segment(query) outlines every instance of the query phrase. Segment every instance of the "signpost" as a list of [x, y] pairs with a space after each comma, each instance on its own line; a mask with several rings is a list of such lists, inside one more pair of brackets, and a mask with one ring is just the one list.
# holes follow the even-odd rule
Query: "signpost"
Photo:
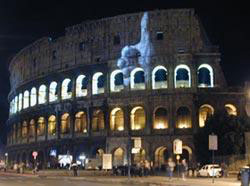
[[107, 169], [112, 169], [112, 154], [103, 154], [102, 158], [103, 156], [102, 169], [104, 169], [109, 170]]
[[[217, 150], [218, 150], [218, 139], [217, 134], [216, 136], [213, 132], [210, 136], [209, 134], [209, 150], [212, 150], [212, 164], [214, 164], [214, 151]], [[214, 167], [212, 167], [213, 173], [212, 172], [213, 176], [212, 183], [214, 183]]]
[[179, 170], [179, 166], [180, 154], [182, 154], [182, 141], [179, 139], [175, 139], [173, 142], [173, 150], [174, 154], [178, 155], [176, 156], [178, 169], [178, 179], [180, 175]]

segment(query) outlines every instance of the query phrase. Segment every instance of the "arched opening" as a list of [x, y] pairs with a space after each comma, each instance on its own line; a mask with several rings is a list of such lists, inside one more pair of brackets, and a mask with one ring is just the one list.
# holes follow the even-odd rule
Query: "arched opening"
[[22, 108], [23, 94], [21, 93], [20, 92], [19, 96], [18, 100], [19, 98], [18, 105], [18, 111], [21, 111], [22, 109]]
[[175, 88], [186, 88], [191, 87], [191, 81], [190, 70], [188, 66], [183, 64], [182, 65], [178, 65], [175, 69]]
[[176, 128], [192, 128], [191, 115], [191, 114], [188, 108], [186, 107], [180, 107], [179, 109], [178, 107], [177, 114], [177, 119]]
[[199, 66], [198, 71], [198, 87], [214, 87], [214, 85], [213, 70], [211, 66], [207, 64], [203, 64]]
[[61, 134], [69, 134], [70, 132], [70, 117], [68, 113], [66, 113], [62, 115], [61, 120]]
[[154, 114], [154, 123], [153, 128], [156, 129], [167, 129], [168, 127], [168, 119], [167, 110], [164, 108], [161, 107], [157, 109]]
[[117, 148], [115, 151], [114, 149], [113, 158], [113, 166], [125, 165], [124, 164], [124, 154], [125, 154], [123, 149], [121, 147]]
[[39, 88], [38, 97], [38, 102], [39, 104], [43, 104], [46, 103], [47, 99], [46, 98], [46, 86], [45, 85], [41, 85]]
[[21, 159], [22, 163], [24, 163], [26, 166], [26, 159], [27, 161], [26, 153], [24, 151], [22, 155], [22, 161]]
[[58, 89], [57, 82], [54, 81], [50, 83], [49, 90], [49, 102], [53, 102], [57, 100], [58, 98]]
[[34, 138], [35, 136], [35, 121], [33, 118], [30, 122], [29, 127], [29, 138]]
[[161, 89], [166, 88], [168, 87], [167, 78], [167, 69], [165, 67], [161, 66], [157, 66], [157, 68], [156, 66], [152, 72], [152, 88], [155, 89]]
[[192, 150], [189, 146], [185, 146], [185, 144], [182, 148], [181, 160], [182, 159], [186, 159], [187, 162], [190, 162], [192, 159]]
[[38, 151], [38, 155], [36, 161], [38, 164], [38, 169], [41, 169], [39, 170], [43, 169], [44, 165], [45, 167], [44, 162], [44, 153], [42, 151]]
[[23, 107], [24, 109], [29, 107], [29, 92], [27, 89], [24, 93], [23, 103]]
[[22, 124], [20, 123], [18, 123], [17, 130], [17, 142], [21, 142], [22, 138]]
[[102, 72], [98, 72], [93, 75], [92, 86], [93, 95], [98, 94], [104, 93], [104, 76]]
[[141, 68], [135, 68], [131, 73], [131, 80], [130, 85], [131, 83], [131, 89], [134, 90], [144, 90], [145, 88], [145, 77], [144, 70]]
[[37, 92], [35, 87], [34, 86], [31, 90], [30, 101], [30, 106], [35, 106], [37, 103]]
[[124, 90], [123, 79], [123, 74], [121, 70], [116, 70], [112, 72], [110, 78], [110, 86], [111, 92], [120, 92], [123, 88]]
[[43, 117], [39, 117], [38, 121], [37, 130], [37, 136], [43, 136], [45, 133], [45, 127], [46, 123], [45, 122], [45, 118]]
[[227, 110], [228, 115], [232, 115], [237, 116], [237, 108], [232, 104], [226, 104], [225, 106], [226, 112]]
[[28, 125], [26, 121], [23, 121], [22, 128], [22, 139], [27, 139], [28, 135]]
[[142, 107], [138, 106], [138, 107], [133, 108], [130, 115], [131, 123], [131, 130], [141, 130], [145, 128], [146, 118], [144, 110]]
[[155, 155], [154, 159], [154, 163], [156, 167], [163, 169], [168, 159], [169, 157], [170, 159], [170, 155], [166, 147], [162, 146], [160, 147], [158, 147], [155, 151], [154, 155]]
[[14, 110], [15, 114], [18, 110], [18, 96], [15, 96]]
[[200, 127], [204, 127], [205, 125], [206, 120], [211, 116], [214, 114], [214, 109], [211, 105], [205, 104], [201, 106], [199, 110], [199, 125]]
[[54, 135], [52, 136], [56, 135], [56, 116], [52, 115], [51, 115], [48, 120], [48, 134], [50, 135]]
[[120, 108], [115, 108], [111, 111], [110, 120], [110, 129], [113, 131], [123, 131], [124, 129], [124, 114], [122, 109]]
[[62, 100], [69, 99], [72, 97], [72, 83], [70, 79], [66, 78], [67, 79], [64, 79], [62, 83], [61, 96]]
[[84, 75], [79, 75], [76, 80], [76, 97], [80, 97], [87, 96], [87, 90], [88, 80], [86, 76]]
[[133, 154], [133, 163], [136, 164], [142, 162], [140, 161], [145, 161], [146, 159], [146, 153], [145, 149], [141, 148], [140, 148], [139, 152], [135, 154]]
[[75, 132], [78, 133], [87, 133], [87, 120], [86, 113], [82, 111], [80, 112], [78, 112], [75, 116]]
[[92, 125], [92, 131], [96, 132], [102, 130], [104, 130], [105, 126], [104, 128], [104, 116], [103, 111], [99, 109], [100, 110], [97, 110], [93, 112]]

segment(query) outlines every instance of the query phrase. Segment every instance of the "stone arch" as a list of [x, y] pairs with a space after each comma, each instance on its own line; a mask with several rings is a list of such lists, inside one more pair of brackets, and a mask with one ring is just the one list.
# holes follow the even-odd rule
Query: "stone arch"
[[33, 119], [31, 119], [29, 125], [29, 138], [35, 138], [35, 120]]
[[18, 111], [21, 111], [23, 107], [23, 103], [22, 105], [23, 99], [23, 95], [21, 92], [18, 97]]
[[131, 111], [130, 116], [130, 122], [131, 122], [130, 124], [131, 130], [141, 130], [145, 128], [146, 122], [146, 117], [145, 112], [143, 107], [139, 106], [136, 106], [138, 107], [134, 107]]
[[21, 162], [23, 162], [26, 166], [27, 157], [26, 152], [24, 152], [22, 153]]
[[170, 159], [170, 153], [167, 148], [168, 147], [162, 146], [161, 146], [157, 148], [156, 149], [154, 152], [154, 165], [159, 168], [161, 168], [164, 164], [165, 166], [165, 164], [168, 159], [169, 157]]
[[87, 133], [87, 117], [85, 112], [81, 111], [80, 110], [77, 114], [76, 112], [75, 119], [75, 132], [78, 133]]
[[104, 114], [102, 110], [98, 109], [93, 112], [92, 125], [92, 131], [97, 131], [95, 132], [102, 130], [104, 130], [105, 126], [104, 118]]
[[52, 136], [56, 135], [56, 116], [55, 115], [51, 115], [48, 120], [48, 135], [54, 135]]
[[30, 99], [30, 105], [31, 107], [36, 105], [37, 103], [37, 91], [35, 87], [34, 86], [31, 90]]
[[188, 162], [192, 161], [193, 157], [193, 152], [192, 148], [188, 147], [190, 146], [184, 145], [183, 144], [182, 149], [187, 151], [187, 154], [183, 153], [183, 156], [181, 156], [182, 159], [186, 159]]
[[144, 90], [145, 88], [145, 74], [143, 69], [138, 67], [136, 68], [131, 71], [130, 80], [131, 89], [134, 90]]
[[111, 92], [119, 92], [124, 89], [123, 80], [123, 74], [121, 70], [115, 70], [111, 73], [110, 78], [110, 86]]
[[98, 72], [94, 74], [92, 80], [92, 94], [94, 95], [104, 93], [104, 76], [102, 72]]
[[76, 97], [80, 97], [87, 96], [87, 89], [88, 81], [86, 76], [82, 74], [78, 76], [76, 80]]
[[70, 117], [69, 113], [64, 113], [61, 117], [61, 134], [69, 134], [70, 132]]
[[118, 107], [117, 107], [113, 109], [110, 114], [110, 129], [113, 131], [123, 131], [124, 129], [124, 114], [122, 109]]
[[175, 68], [175, 75], [174, 79], [175, 83], [175, 88], [187, 88], [191, 87], [191, 76], [190, 69], [187, 65], [183, 64], [179, 65]]
[[119, 147], [113, 150], [113, 166], [115, 166], [124, 165], [125, 151], [123, 148]]
[[177, 117], [176, 128], [192, 128], [191, 112], [190, 111], [188, 107], [182, 106], [178, 108], [177, 111]]
[[30, 94], [28, 90], [27, 89], [24, 93], [23, 100], [23, 108], [25, 109], [29, 107], [29, 98]]
[[58, 86], [57, 82], [54, 81], [50, 83], [49, 90], [49, 102], [52, 102], [57, 101], [58, 97]]
[[22, 139], [22, 141], [25, 142], [25, 139], [27, 143], [28, 133], [28, 123], [25, 121], [23, 121], [22, 126], [22, 130], [21, 128], [22, 132], [21, 131], [22, 135], [21, 133]]
[[37, 123], [37, 136], [41, 136], [45, 135], [45, 130], [46, 122], [44, 117], [39, 117]]
[[134, 164], [141, 162], [141, 161], [145, 161], [146, 159], [146, 150], [142, 148], [140, 148], [139, 152], [135, 154], [133, 154], [133, 163], [136, 163]]
[[205, 125], [206, 120], [211, 116], [214, 114], [214, 109], [211, 105], [207, 104], [202, 105], [199, 109], [199, 125], [200, 127], [204, 127]]
[[167, 129], [169, 127], [168, 124], [168, 116], [167, 109], [166, 109], [162, 107], [159, 107], [155, 110], [154, 115], [154, 119], [153, 128], [156, 129]]
[[168, 87], [167, 78], [167, 69], [163, 66], [157, 66], [153, 69], [152, 74], [152, 89], [159, 89], [166, 88]]
[[46, 97], [46, 91], [47, 87], [45, 85], [41, 85], [39, 88], [38, 99], [38, 103], [41, 104], [45, 104], [47, 100]]
[[61, 90], [61, 98], [62, 100], [69, 99], [72, 97], [72, 83], [71, 79], [67, 78], [63, 80]]
[[225, 104], [225, 108], [228, 114], [228, 115], [232, 115], [237, 116], [237, 109], [235, 105], [231, 104]]
[[198, 68], [198, 87], [214, 87], [214, 76], [213, 69], [210, 65], [206, 64], [201, 64]]

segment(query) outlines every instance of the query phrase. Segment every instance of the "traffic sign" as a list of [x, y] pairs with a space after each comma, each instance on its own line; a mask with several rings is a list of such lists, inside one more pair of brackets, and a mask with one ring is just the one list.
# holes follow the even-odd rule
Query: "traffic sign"
[[33, 151], [32, 155], [35, 160], [38, 154], [38, 152], [37, 151]]
[[178, 139], [175, 139], [173, 143], [173, 148], [174, 154], [182, 154], [182, 141]]

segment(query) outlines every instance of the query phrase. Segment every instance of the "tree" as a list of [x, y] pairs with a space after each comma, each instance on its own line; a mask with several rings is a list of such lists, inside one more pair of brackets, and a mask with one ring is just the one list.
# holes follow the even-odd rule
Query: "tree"
[[235, 154], [245, 154], [244, 132], [250, 131], [250, 122], [249, 118], [235, 116], [233, 115], [229, 115], [224, 111], [222, 112], [218, 112], [208, 118], [203, 128], [199, 128], [197, 133], [194, 136], [194, 143], [198, 160], [204, 163], [208, 163], [211, 157], [211, 152], [208, 148], [208, 136], [213, 133], [218, 136], [218, 149], [215, 153], [215, 155], [220, 156], [230, 155]]

